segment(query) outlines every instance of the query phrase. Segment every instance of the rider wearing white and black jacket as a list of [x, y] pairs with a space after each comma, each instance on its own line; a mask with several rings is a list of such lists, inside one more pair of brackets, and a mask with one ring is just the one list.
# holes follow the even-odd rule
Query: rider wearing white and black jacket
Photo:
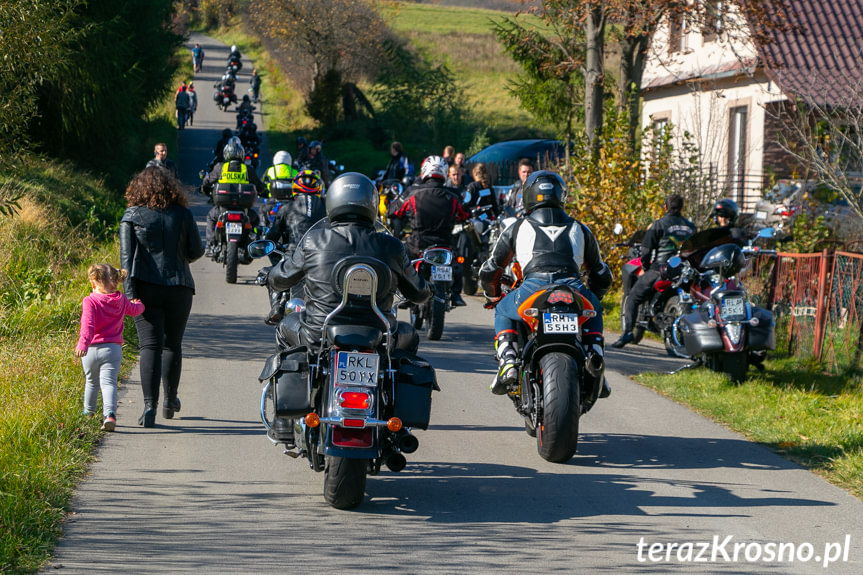
[[[508, 387], [517, 383], [516, 361], [518, 353], [516, 347], [518, 338], [519, 306], [541, 287], [552, 283], [568, 285], [577, 290], [591, 302], [598, 315], [584, 323], [582, 341], [588, 354], [603, 354], [603, 330], [600, 301], [610, 287], [612, 278], [608, 266], [603, 262], [597, 240], [586, 225], [570, 217], [564, 210], [566, 186], [558, 174], [548, 171], [539, 171], [532, 174], [525, 183], [523, 197], [526, 216], [504, 230], [494, 247], [491, 255], [480, 269], [479, 277], [487, 298], [497, 303], [495, 316], [496, 350], [500, 368], [491, 387], [493, 393], [500, 395], [507, 392]], [[501, 281], [507, 266], [514, 263], [520, 266], [523, 276], [521, 286], [503, 297], [501, 290]], [[581, 281], [581, 270], [587, 270], [589, 287]]]

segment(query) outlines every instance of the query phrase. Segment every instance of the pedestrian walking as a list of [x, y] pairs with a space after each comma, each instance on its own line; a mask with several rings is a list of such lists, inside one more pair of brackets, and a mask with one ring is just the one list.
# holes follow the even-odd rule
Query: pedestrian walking
[[189, 126], [193, 125], [193, 118], [197, 108], [198, 101], [197, 94], [194, 88], [194, 83], [190, 81], [187, 91], [189, 95], [190, 104], [187, 116]]
[[91, 415], [96, 412], [98, 395], [101, 389], [103, 408], [103, 431], [114, 431], [116, 424], [117, 394], [117, 381], [122, 359], [124, 316], [138, 316], [146, 309], [139, 299], [128, 299], [118, 288], [120, 282], [126, 278], [126, 270], [119, 270], [108, 264], [92, 264], [87, 271], [92, 292], [82, 300], [79, 338], [74, 354], [81, 359], [85, 376], [84, 415]]
[[204, 248], [186, 196], [179, 181], [167, 170], [151, 166], [135, 175], [126, 189], [127, 209], [120, 222], [121, 267], [131, 271], [125, 281], [125, 292], [130, 297], [140, 299], [146, 307], [145, 311], [135, 318], [140, 350], [139, 366], [145, 409], [138, 421], [141, 426], [154, 427], [160, 392], [160, 384], [164, 386], [165, 398], [162, 415], [170, 420], [181, 407], [178, 392], [182, 367], [182, 341], [191, 308], [195, 285], [189, 264], [204, 255]]
[[193, 68], [196, 73], [201, 71], [204, 57], [204, 51], [200, 44], [196, 43], [192, 50], [193, 60]]

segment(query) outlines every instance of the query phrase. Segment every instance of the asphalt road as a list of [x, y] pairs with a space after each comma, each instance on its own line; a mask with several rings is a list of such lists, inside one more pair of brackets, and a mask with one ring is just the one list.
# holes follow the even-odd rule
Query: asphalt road
[[[366, 501], [354, 511], [335, 511], [322, 500], [323, 477], [301, 460], [291, 460], [265, 438], [258, 414], [260, 391], [257, 375], [274, 346], [272, 330], [261, 321], [268, 308], [266, 290], [252, 284], [257, 265], [241, 266], [238, 284], [226, 284], [222, 267], [206, 259], [192, 264], [198, 289], [185, 340], [180, 412], [171, 422], [159, 418], [153, 430], [135, 425], [143, 405], [137, 373], [123, 386], [116, 433], [106, 434], [88, 478], [80, 486], [62, 539], [46, 572], [81, 573], [517, 573], [863, 573], [863, 503], [822, 479], [627, 379], [624, 374], [679, 366], [655, 347], [639, 346], [609, 353], [608, 365], [613, 394], [583, 418], [578, 453], [567, 465], [543, 462], [507, 398], [493, 396], [487, 389], [493, 373], [491, 316], [476, 297], [449, 315], [441, 342], [423, 341], [419, 352], [436, 366], [441, 390], [434, 398], [431, 429], [416, 432], [421, 444], [401, 473], [384, 472], [368, 480]], [[194, 127], [179, 135], [179, 169], [190, 184], [221, 129], [235, 119], [203, 96]], [[195, 78], [203, 95], [219, 70], [228, 50], [202, 37], [207, 56], [204, 72]], [[199, 196], [193, 209], [201, 221], [208, 207]]]

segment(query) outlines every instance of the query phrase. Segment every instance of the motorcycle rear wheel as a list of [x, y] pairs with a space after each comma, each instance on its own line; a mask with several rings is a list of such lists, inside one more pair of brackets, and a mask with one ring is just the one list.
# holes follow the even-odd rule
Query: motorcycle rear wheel
[[[672, 336], [673, 324], [673, 319], [663, 330], [663, 338], [667, 354], [672, 357], [686, 358], [691, 357], [686, 353], [685, 345], [676, 345]], [[668, 317], [678, 318], [681, 314], [678, 296], [672, 296], [666, 303], [664, 309], [664, 314]], [[680, 336], [677, 340], [680, 341]]]
[[431, 311], [428, 323], [427, 337], [431, 340], [438, 340], [441, 338], [444, 327], [445, 320], [446, 304], [444, 301], [440, 301], [439, 297], [434, 297], [432, 300], [430, 305]]
[[748, 354], [744, 350], [743, 352], [725, 353], [713, 354], [709, 366], [715, 371], [725, 374], [731, 381], [735, 385], [743, 383], [746, 380], [748, 368]]
[[329, 456], [326, 461], [324, 484], [324, 499], [333, 507], [339, 509], [350, 509], [359, 505], [363, 501], [366, 481], [367, 460]]
[[560, 463], [568, 461], [575, 453], [577, 448], [580, 410], [580, 394], [581, 368], [573, 357], [560, 352], [552, 352], [540, 358], [543, 400], [542, 420], [537, 430], [537, 447], [539, 455], [547, 461]]
[[466, 295], [472, 296], [476, 294], [478, 289], [477, 279], [475, 275], [472, 266], [467, 262], [465, 262], [464, 267], [463, 278], [462, 293]]
[[226, 263], [226, 270], [225, 272], [226, 282], [230, 284], [235, 284], [237, 280], [238, 256], [238, 242], [228, 242], [227, 246]]

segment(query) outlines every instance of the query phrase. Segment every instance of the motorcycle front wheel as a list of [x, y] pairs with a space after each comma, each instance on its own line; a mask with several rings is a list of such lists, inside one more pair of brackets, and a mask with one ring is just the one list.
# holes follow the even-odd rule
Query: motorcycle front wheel
[[544, 459], [551, 462], [567, 462], [575, 453], [577, 447], [580, 409], [579, 404], [580, 398], [579, 383], [581, 379], [581, 369], [575, 359], [568, 355], [560, 352], [552, 352], [540, 358], [543, 400], [542, 419], [537, 429], [537, 447], [539, 455]]
[[368, 461], [364, 459], [345, 458], [333, 456], [327, 456], [326, 461], [324, 484], [324, 499], [333, 507], [339, 509], [350, 509], [359, 505], [364, 497]]
[[675, 333], [676, 329], [673, 322], [682, 315], [680, 309], [678, 296], [672, 296], [666, 303], [664, 309], [665, 317], [669, 320], [667, 325], [663, 329], [663, 338], [667, 354], [672, 357], [686, 358], [690, 357], [686, 352], [685, 346], [681, 344], [679, 345], [675, 343], [675, 334], [677, 341], [683, 341], [679, 333]]
[[225, 275], [227, 284], [235, 284], [237, 280], [238, 256], [238, 242], [227, 242], [227, 250], [225, 262], [226, 268]]

